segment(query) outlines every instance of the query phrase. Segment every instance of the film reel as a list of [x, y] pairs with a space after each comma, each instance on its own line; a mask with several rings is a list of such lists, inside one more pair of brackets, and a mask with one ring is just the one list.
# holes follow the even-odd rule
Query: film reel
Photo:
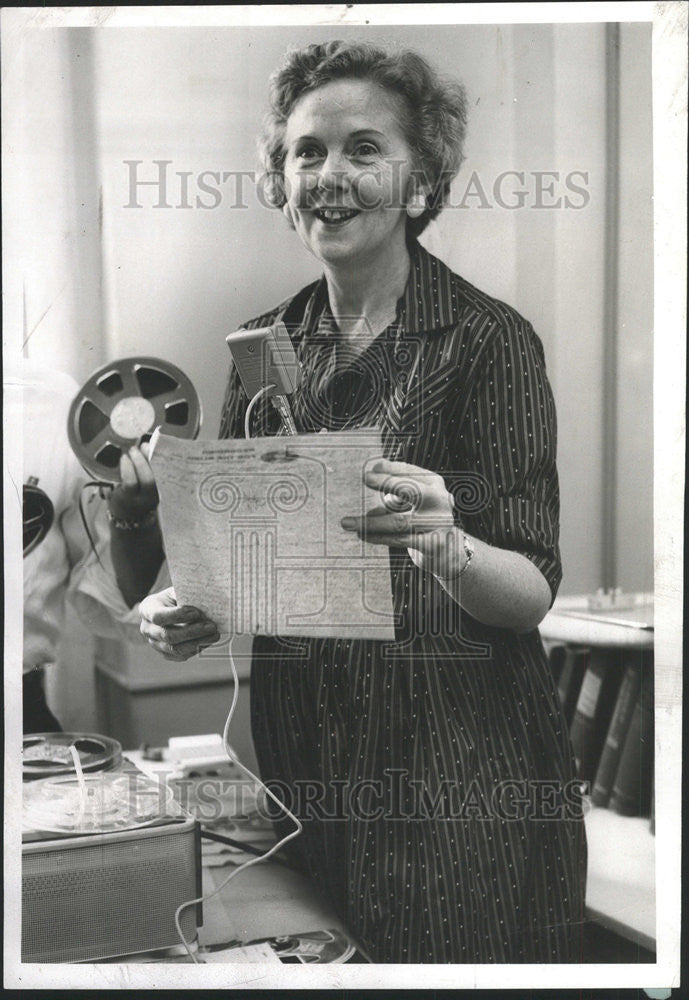
[[74, 744], [78, 753], [81, 766], [84, 772], [102, 771], [116, 767], [121, 761], [122, 746], [119, 742], [110, 738], [94, 734], [57, 732], [28, 734], [23, 737], [22, 760], [22, 771], [24, 780], [75, 774], [75, 767], [69, 747]]
[[157, 425], [166, 434], [187, 439], [196, 438], [201, 424], [201, 404], [192, 383], [180, 369], [169, 363], [153, 357], [128, 357], [113, 362], [97, 370], [81, 388], [71, 405], [68, 417], [68, 436], [72, 449], [82, 465], [97, 480], [113, 484], [120, 482], [119, 462], [122, 455], [133, 445], [148, 441]]

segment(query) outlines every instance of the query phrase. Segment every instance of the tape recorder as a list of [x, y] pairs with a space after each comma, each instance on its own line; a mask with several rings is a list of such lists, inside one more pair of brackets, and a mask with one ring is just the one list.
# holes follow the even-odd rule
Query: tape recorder
[[[179, 906], [201, 896], [200, 829], [198, 823], [178, 806], [167, 789], [122, 759], [120, 745], [113, 740], [92, 734], [45, 733], [25, 736], [23, 750], [22, 862], [22, 962], [53, 963], [95, 961], [180, 945], [174, 917]], [[178, 920], [186, 941], [193, 942], [202, 923], [201, 903], [183, 909]]]

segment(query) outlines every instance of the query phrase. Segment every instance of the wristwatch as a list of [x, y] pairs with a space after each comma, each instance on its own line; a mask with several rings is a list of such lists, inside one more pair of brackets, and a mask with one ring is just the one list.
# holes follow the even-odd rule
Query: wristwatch
[[134, 531], [152, 527], [157, 521], [157, 510], [154, 508], [146, 512], [136, 519], [122, 518], [114, 516], [108, 507], [106, 510], [108, 520], [112, 527], [121, 530], [130, 531]]

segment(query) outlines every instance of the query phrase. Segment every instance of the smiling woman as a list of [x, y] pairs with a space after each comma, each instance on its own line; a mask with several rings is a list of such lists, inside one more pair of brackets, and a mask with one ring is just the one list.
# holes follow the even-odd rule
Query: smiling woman
[[[389, 550], [396, 625], [396, 642], [331, 638], [284, 641], [274, 635], [254, 638], [252, 674], [253, 734], [262, 777], [303, 821], [303, 833], [292, 845], [295, 859], [324, 891], [363, 950], [377, 962], [575, 962], [584, 905], [586, 850], [579, 786], [575, 779], [567, 729], [537, 628], [561, 582], [555, 412], [540, 340], [519, 313], [475, 288], [424, 249], [416, 238], [442, 206], [462, 158], [466, 106], [459, 86], [440, 82], [426, 61], [409, 51], [393, 55], [367, 45], [330, 42], [291, 53], [272, 80], [271, 113], [262, 147], [273, 201], [323, 268], [323, 278], [245, 325], [252, 329], [283, 321], [293, 340], [303, 376], [291, 400], [300, 433], [376, 425], [382, 433], [384, 457], [365, 479], [381, 501], [363, 518], [343, 518], [342, 528]], [[182, 661], [213, 640], [201, 612], [178, 606], [171, 590], [142, 601], [142, 633], [165, 657]], [[243, 433], [245, 401], [235, 370], [227, 390], [219, 436], [238, 437]], [[264, 400], [256, 407], [254, 434], [276, 434], [280, 420]], [[469, 473], [481, 486], [469, 495], [463, 486]]]
[[[283, 210], [310, 251], [324, 261], [331, 260], [355, 259], [359, 267], [375, 264], [388, 240], [400, 247], [404, 246], [406, 216], [404, 209], [413, 166], [412, 155], [399, 126], [399, 113], [395, 99], [367, 81], [341, 79], [302, 96], [290, 117], [285, 134], [285, 177], [288, 194]], [[412, 211], [421, 215], [423, 206], [419, 199]]]

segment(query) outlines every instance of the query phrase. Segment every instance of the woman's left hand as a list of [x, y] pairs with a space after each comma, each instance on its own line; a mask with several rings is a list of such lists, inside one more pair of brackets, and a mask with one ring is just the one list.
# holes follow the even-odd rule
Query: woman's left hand
[[453, 516], [453, 499], [440, 475], [408, 463], [379, 460], [363, 475], [366, 485], [382, 494], [382, 503], [362, 517], [344, 517], [340, 523], [345, 530], [356, 532], [366, 542], [407, 549], [411, 558], [417, 566], [442, 578], [456, 575], [461, 568], [462, 548], [461, 530], [456, 526]]

